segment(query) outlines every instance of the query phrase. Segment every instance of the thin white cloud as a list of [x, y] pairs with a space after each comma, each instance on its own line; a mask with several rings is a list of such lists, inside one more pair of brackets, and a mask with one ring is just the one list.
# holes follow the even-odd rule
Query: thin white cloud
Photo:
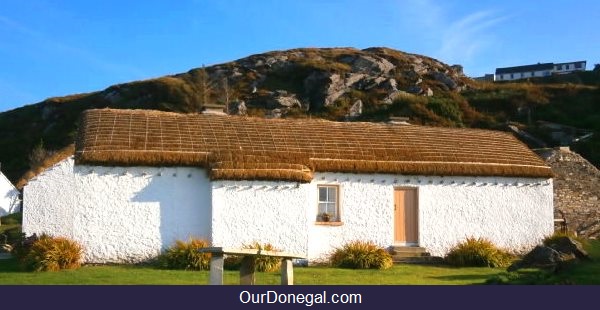
[[430, 55], [448, 63], [468, 64], [473, 61], [487, 50], [500, 44], [493, 30], [511, 17], [503, 16], [493, 10], [481, 10], [470, 13], [465, 16], [452, 16], [447, 2], [427, 0], [403, 0], [401, 6], [396, 7], [400, 18], [404, 20], [403, 26], [418, 32], [422, 40], [426, 40], [425, 49], [420, 52]]
[[509, 17], [505, 16], [499, 16], [491, 11], [477, 11], [449, 24], [443, 32], [441, 39], [441, 46], [438, 52], [438, 57], [446, 61], [456, 63], [462, 63], [470, 61], [486, 48], [493, 48], [496, 39], [490, 31]]

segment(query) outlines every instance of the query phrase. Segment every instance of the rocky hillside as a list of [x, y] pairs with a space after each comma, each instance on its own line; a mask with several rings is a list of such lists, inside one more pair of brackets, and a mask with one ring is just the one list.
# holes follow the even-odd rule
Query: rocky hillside
[[[15, 181], [50, 150], [58, 150], [72, 143], [79, 113], [85, 109], [106, 107], [119, 108], [155, 109], [192, 113], [208, 108], [223, 110], [230, 114], [244, 114], [262, 117], [318, 117], [340, 120], [382, 121], [392, 116], [408, 116], [411, 123], [439, 126], [458, 126], [502, 129], [515, 128], [532, 131], [552, 147], [551, 134], [543, 130], [536, 132], [536, 120], [554, 121], [593, 130], [600, 130], [599, 85], [557, 84], [479, 84], [464, 76], [460, 66], [450, 66], [428, 57], [385, 48], [372, 48], [361, 50], [350, 48], [305, 48], [254, 55], [232, 62], [194, 69], [184, 73], [154, 79], [115, 85], [98, 92], [53, 98], [0, 114], [0, 160], [3, 172]], [[593, 163], [600, 163], [600, 142], [597, 146], [589, 143], [584, 145]], [[575, 99], [580, 103], [576, 108], [569, 105]], [[593, 159], [594, 154], [598, 155], [598, 161]]]

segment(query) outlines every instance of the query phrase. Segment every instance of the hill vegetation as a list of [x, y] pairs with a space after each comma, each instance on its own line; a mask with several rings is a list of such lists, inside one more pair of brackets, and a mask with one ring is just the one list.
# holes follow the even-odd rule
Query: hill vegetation
[[[595, 165], [600, 167], [600, 72], [592, 71], [510, 83], [480, 83], [465, 77], [460, 66], [449, 66], [429, 57], [407, 53], [386, 48], [372, 48], [361, 50], [350, 48], [304, 48], [253, 55], [233, 62], [193, 69], [185, 73], [153, 79], [110, 86], [103, 91], [52, 98], [6, 112], [0, 113], [0, 160], [3, 172], [15, 183], [29, 168], [38, 168], [44, 157], [73, 143], [80, 112], [91, 108], [152, 109], [190, 113], [200, 112], [207, 107], [221, 108], [231, 114], [245, 114], [262, 117], [318, 117], [337, 120], [386, 121], [391, 116], [410, 116], [410, 123], [436, 126], [473, 127], [516, 131], [524, 141], [534, 147], [557, 145], [566, 141]], [[572, 141], [589, 133], [596, 133], [576, 142]], [[547, 122], [562, 124], [560, 128], [549, 126]]]

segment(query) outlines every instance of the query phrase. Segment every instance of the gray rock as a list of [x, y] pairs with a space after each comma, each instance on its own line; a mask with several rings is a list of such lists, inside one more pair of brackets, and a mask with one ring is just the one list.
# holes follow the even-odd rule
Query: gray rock
[[540, 246], [537, 246], [527, 254], [523, 258], [523, 259], [515, 263], [508, 267], [507, 271], [515, 271], [522, 268], [554, 268], [563, 260], [559, 252], [550, 247], [538, 245]]
[[393, 78], [391, 78], [386, 80], [382, 83], [382, 87], [387, 91], [390, 92], [394, 92], [398, 91], [397, 85], [397, 81]]
[[572, 255], [577, 258], [583, 260], [589, 260], [589, 255], [583, 248], [582, 244], [574, 239], [569, 237], [561, 237], [557, 239], [551, 244], [549, 246], [561, 254]]
[[332, 104], [341, 96], [347, 91], [347, 87], [346, 87], [343, 79], [341, 79], [340, 75], [336, 74], [332, 74], [329, 79], [329, 85], [327, 85], [325, 89], [325, 93], [324, 106], [328, 106]]
[[431, 73], [434, 78], [445, 85], [451, 90], [453, 90], [457, 88], [458, 84], [451, 78], [444, 73], [436, 71]]
[[423, 93], [424, 90], [421, 87], [417, 85], [413, 85], [407, 89], [407, 92], [413, 94], [418, 94], [416, 95]]
[[282, 109], [271, 109], [266, 115], [267, 118], [281, 118], [284, 114], [284, 110]]
[[245, 102], [246, 101], [241, 100], [239, 101], [235, 101], [229, 104], [228, 114], [232, 115], [246, 115], [247, 113], [247, 108]]
[[350, 87], [354, 85], [358, 82], [362, 80], [367, 76], [366, 74], [354, 73], [347, 73], [345, 77], [344, 83], [346, 87]]
[[347, 115], [345, 116], [348, 118], [355, 118], [361, 115], [363, 110], [363, 102], [359, 99], [357, 100], [356, 100], [350, 108]]
[[377, 87], [385, 81], [388, 80], [384, 77], [380, 76], [379, 77], [362, 80], [364, 81], [364, 85], [361, 87], [365, 90], [369, 90], [373, 88]]
[[345, 79], [342, 79], [339, 74], [335, 74], [319, 71], [314, 71], [304, 81], [304, 87], [306, 96], [310, 102], [311, 107], [319, 108], [330, 105], [341, 96], [349, 89], [345, 84]]
[[375, 75], [386, 74], [390, 71], [396, 67], [390, 62], [387, 59], [379, 57], [362, 55], [359, 55], [354, 57], [346, 57], [341, 59], [341, 61], [350, 64], [352, 68], [352, 72], [357, 73], [363, 73], [371, 75]]

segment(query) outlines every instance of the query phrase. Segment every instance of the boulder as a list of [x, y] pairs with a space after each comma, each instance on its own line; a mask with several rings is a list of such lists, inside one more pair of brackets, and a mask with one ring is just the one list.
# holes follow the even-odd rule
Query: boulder
[[246, 101], [241, 100], [239, 101], [235, 101], [230, 103], [229, 105], [228, 114], [233, 115], [246, 115], [247, 113], [247, 108], [245, 102]]
[[566, 236], [555, 239], [549, 246], [558, 252], [565, 255], [572, 255], [578, 259], [583, 260], [589, 260], [589, 255], [583, 248], [582, 244], [574, 239]]
[[350, 64], [352, 69], [352, 72], [357, 73], [364, 73], [370, 75], [375, 75], [386, 74], [390, 71], [396, 67], [393, 64], [384, 58], [374, 56], [360, 55], [355, 56], [351, 56], [340, 59], [340, 61]]
[[359, 100], [356, 100], [350, 108], [346, 117], [350, 119], [355, 118], [361, 115], [363, 110], [363, 104], [362, 100], [358, 99]]
[[538, 245], [536, 247], [523, 257], [523, 259], [514, 263], [508, 267], [507, 271], [515, 271], [521, 268], [555, 268], [562, 260], [560, 253], [550, 247], [546, 246]]
[[301, 107], [301, 103], [297, 98], [295, 94], [288, 94], [286, 91], [278, 90], [276, 91], [275, 91], [273, 96], [272, 99], [276, 105], [290, 108], [291, 107]]
[[452, 90], [456, 89], [458, 85], [454, 80], [444, 73], [436, 71], [431, 73], [434, 78], [435, 79], [440, 82], [447, 86], [450, 90]]

